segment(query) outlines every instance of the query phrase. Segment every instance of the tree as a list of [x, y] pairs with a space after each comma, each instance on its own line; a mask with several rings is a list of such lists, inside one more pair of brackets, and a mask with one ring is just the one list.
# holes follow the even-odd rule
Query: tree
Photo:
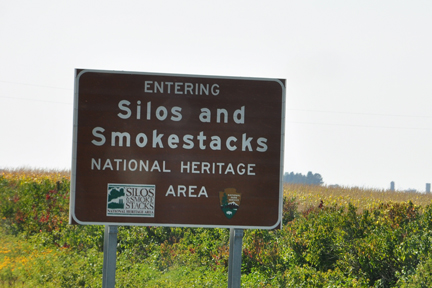
[[294, 174], [293, 172], [288, 173], [288, 172], [285, 173], [283, 177], [283, 181], [286, 183], [304, 184], [317, 185], [321, 185], [324, 183], [321, 175], [317, 173], [313, 174], [310, 170], [306, 175], [299, 173]]

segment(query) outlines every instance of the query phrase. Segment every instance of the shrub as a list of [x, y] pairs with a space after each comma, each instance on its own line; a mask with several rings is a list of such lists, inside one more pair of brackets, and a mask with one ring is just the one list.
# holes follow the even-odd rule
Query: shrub
[[428, 288], [432, 282], [432, 258], [430, 254], [427, 258], [420, 263], [415, 271], [415, 273], [406, 277], [401, 277], [401, 281], [397, 282], [397, 287], [404, 288]]

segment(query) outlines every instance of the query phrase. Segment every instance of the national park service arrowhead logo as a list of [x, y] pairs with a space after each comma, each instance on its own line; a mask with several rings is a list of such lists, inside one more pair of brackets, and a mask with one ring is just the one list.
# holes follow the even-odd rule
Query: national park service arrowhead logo
[[228, 219], [231, 219], [236, 213], [240, 205], [241, 197], [241, 193], [237, 193], [235, 188], [227, 188], [223, 190], [225, 191], [220, 191], [219, 193], [220, 205], [223, 212]]

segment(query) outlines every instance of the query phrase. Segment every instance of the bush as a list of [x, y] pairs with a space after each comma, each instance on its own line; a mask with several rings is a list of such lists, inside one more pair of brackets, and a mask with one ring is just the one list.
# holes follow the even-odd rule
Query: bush
[[397, 287], [404, 288], [409, 288], [413, 287], [420, 288], [428, 288], [432, 282], [432, 258], [430, 254], [429, 257], [421, 262], [418, 266], [414, 273], [415, 274], [410, 275], [407, 277], [400, 277], [402, 278], [400, 282], [399, 281]]

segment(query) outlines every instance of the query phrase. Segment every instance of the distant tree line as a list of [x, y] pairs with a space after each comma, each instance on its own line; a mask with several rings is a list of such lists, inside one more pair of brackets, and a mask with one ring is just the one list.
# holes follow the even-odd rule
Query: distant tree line
[[300, 173], [296, 173], [290, 172], [291, 173], [286, 172], [283, 177], [283, 182], [288, 183], [304, 184], [317, 185], [321, 185], [324, 183], [321, 175], [317, 173], [313, 174], [310, 170], [306, 175], [304, 175]]

